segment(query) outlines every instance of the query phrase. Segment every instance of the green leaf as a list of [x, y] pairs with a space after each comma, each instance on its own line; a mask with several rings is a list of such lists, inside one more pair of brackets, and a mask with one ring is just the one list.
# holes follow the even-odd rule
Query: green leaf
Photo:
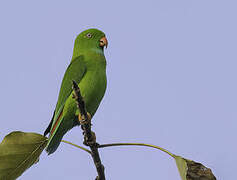
[[18, 131], [14, 131], [16, 132], [12, 132], [6, 136], [3, 140], [0, 145], [0, 180], [13, 180], [20, 176], [23, 172], [33, 165], [33, 164], [38, 162], [40, 154], [41, 154], [47, 143], [47, 138], [39, 134], [33, 133], [26, 133]]
[[179, 156], [175, 156], [176, 165], [177, 165], [180, 175], [182, 179], [183, 180], [187, 180], [186, 177], [187, 173], [187, 169], [188, 169], [186, 161], [181, 157]]
[[183, 180], [216, 180], [216, 179], [211, 170], [200, 163], [190, 160], [184, 158], [180, 156], [174, 156], [175, 160], [176, 160], [176, 164], [178, 168], [180, 175], [182, 179]]

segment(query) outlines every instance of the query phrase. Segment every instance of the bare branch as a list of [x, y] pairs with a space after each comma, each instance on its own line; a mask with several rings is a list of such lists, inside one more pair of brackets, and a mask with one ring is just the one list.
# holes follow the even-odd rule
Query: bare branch
[[83, 129], [84, 140], [84, 144], [90, 147], [91, 151], [91, 155], [92, 157], [97, 170], [98, 175], [96, 178], [96, 180], [105, 180], [104, 167], [102, 163], [101, 162], [98, 150], [98, 143], [96, 143], [95, 133], [92, 131], [91, 130], [91, 123], [87, 113], [85, 103], [82, 96], [81, 95], [80, 90], [76, 82], [74, 80], [73, 82], [73, 86], [74, 96], [73, 96], [76, 101], [81, 117], [83, 117], [81, 121], [79, 117], [78, 119], [81, 125], [82, 131]]

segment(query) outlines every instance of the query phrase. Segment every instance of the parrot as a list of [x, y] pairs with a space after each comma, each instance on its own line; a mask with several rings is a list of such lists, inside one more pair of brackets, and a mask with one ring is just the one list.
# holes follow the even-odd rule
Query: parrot
[[47, 153], [50, 154], [54, 153], [57, 149], [64, 135], [70, 130], [74, 127], [80, 125], [78, 118], [80, 115], [75, 99], [73, 99], [72, 81], [74, 80], [78, 85], [80, 89], [86, 108], [88, 116], [91, 119], [97, 110], [104, 95], [106, 90], [107, 85], [106, 68], [106, 61], [104, 53], [104, 47], [108, 47], [108, 42], [106, 37], [104, 33], [100, 30], [92, 28], [93, 29], [88, 29], [80, 33], [76, 38], [74, 43], [73, 54], [70, 63], [65, 72], [61, 85], [56, 106], [54, 111], [53, 116], [47, 128], [44, 133], [44, 137], [49, 133], [48, 142], [46, 148]]

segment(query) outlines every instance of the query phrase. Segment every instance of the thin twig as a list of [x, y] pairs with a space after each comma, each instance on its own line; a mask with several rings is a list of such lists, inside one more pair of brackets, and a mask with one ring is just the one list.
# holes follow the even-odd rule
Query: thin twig
[[149, 144], [139, 143], [111, 143], [109, 144], [102, 144], [98, 146], [98, 148], [102, 148], [116, 146], [144, 146], [153, 148], [158, 149], [168, 154], [172, 157], [175, 158], [176, 155], [173, 154], [167, 150], [158, 146], [153, 145]]
[[104, 167], [102, 163], [101, 162], [98, 150], [98, 144], [96, 143], [95, 134], [95, 133], [91, 131], [91, 125], [90, 120], [87, 114], [85, 103], [82, 96], [81, 95], [80, 90], [76, 82], [74, 80], [73, 82], [73, 86], [74, 96], [73, 96], [76, 101], [81, 117], [83, 117], [83, 121], [78, 118], [82, 128], [84, 136], [84, 144], [85, 144], [90, 147], [91, 151], [91, 155], [92, 157], [97, 170], [98, 175], [96, 178], [96, 180], [105, 180]]
[[61, 142], [63, 142], [67, 144], [69, 144], [73, 146], [83, 150], [89, 153], [90, 155], [91, 153], [91, 151], [81, 146], [75, 144], [71, 142], [65, 140], [61, 140]]

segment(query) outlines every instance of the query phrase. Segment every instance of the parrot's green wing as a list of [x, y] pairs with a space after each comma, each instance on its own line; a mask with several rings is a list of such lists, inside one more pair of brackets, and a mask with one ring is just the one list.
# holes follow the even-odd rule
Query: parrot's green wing
[[55, 115], [57, 120], [57, 116], [59, 116], [60, 112], [59, 112], [62, 108], [63, 107], [65, 102], [72, 92], [72, 80], [76, 81], [78, 85], [79, 83], [83, 77], [86, 71], [86, 67], [83, 58], [83, 56], [80, 56], [72, 60], [65, 73], [63, 79], [61, 86], [59, 95], [55, 111], [56, 114]]
[[[54, 115], [49, 125], [49, 126], [44, 133], [45, 135], [49, 133], [50, 131], [49, 143], [48, 141], [47, 152], [50, 145], [54, 146], [55, 141], [56, 142], [58, 142], [58, 138], [62, 137], [61, 136], [62, 133], [59, 132], [59, 136], [54, 137], [56, 132], [59, 130], [60, 132], [60, 126], [63, 119], [62, 114], [65, 102], [66, 102], [67, 98], [71, 95], [72, 91], [72, 80], [76, 81], [78, 85], [79, 83], [83, 77], [86, 71], [86, 67], [83, 56], [79, 56], [72, 60], [65, 73], [64, 76], [61, 86], [57, 103], [55, 110]], [[55, 145], [57, 149], [57, 143]], [[61, 139], [60, 138], [59, 143], [60, 143]], [[51, 143], [52, 139], [54, 141]], [[64, 129], [67, 130], [69, 129]]]

